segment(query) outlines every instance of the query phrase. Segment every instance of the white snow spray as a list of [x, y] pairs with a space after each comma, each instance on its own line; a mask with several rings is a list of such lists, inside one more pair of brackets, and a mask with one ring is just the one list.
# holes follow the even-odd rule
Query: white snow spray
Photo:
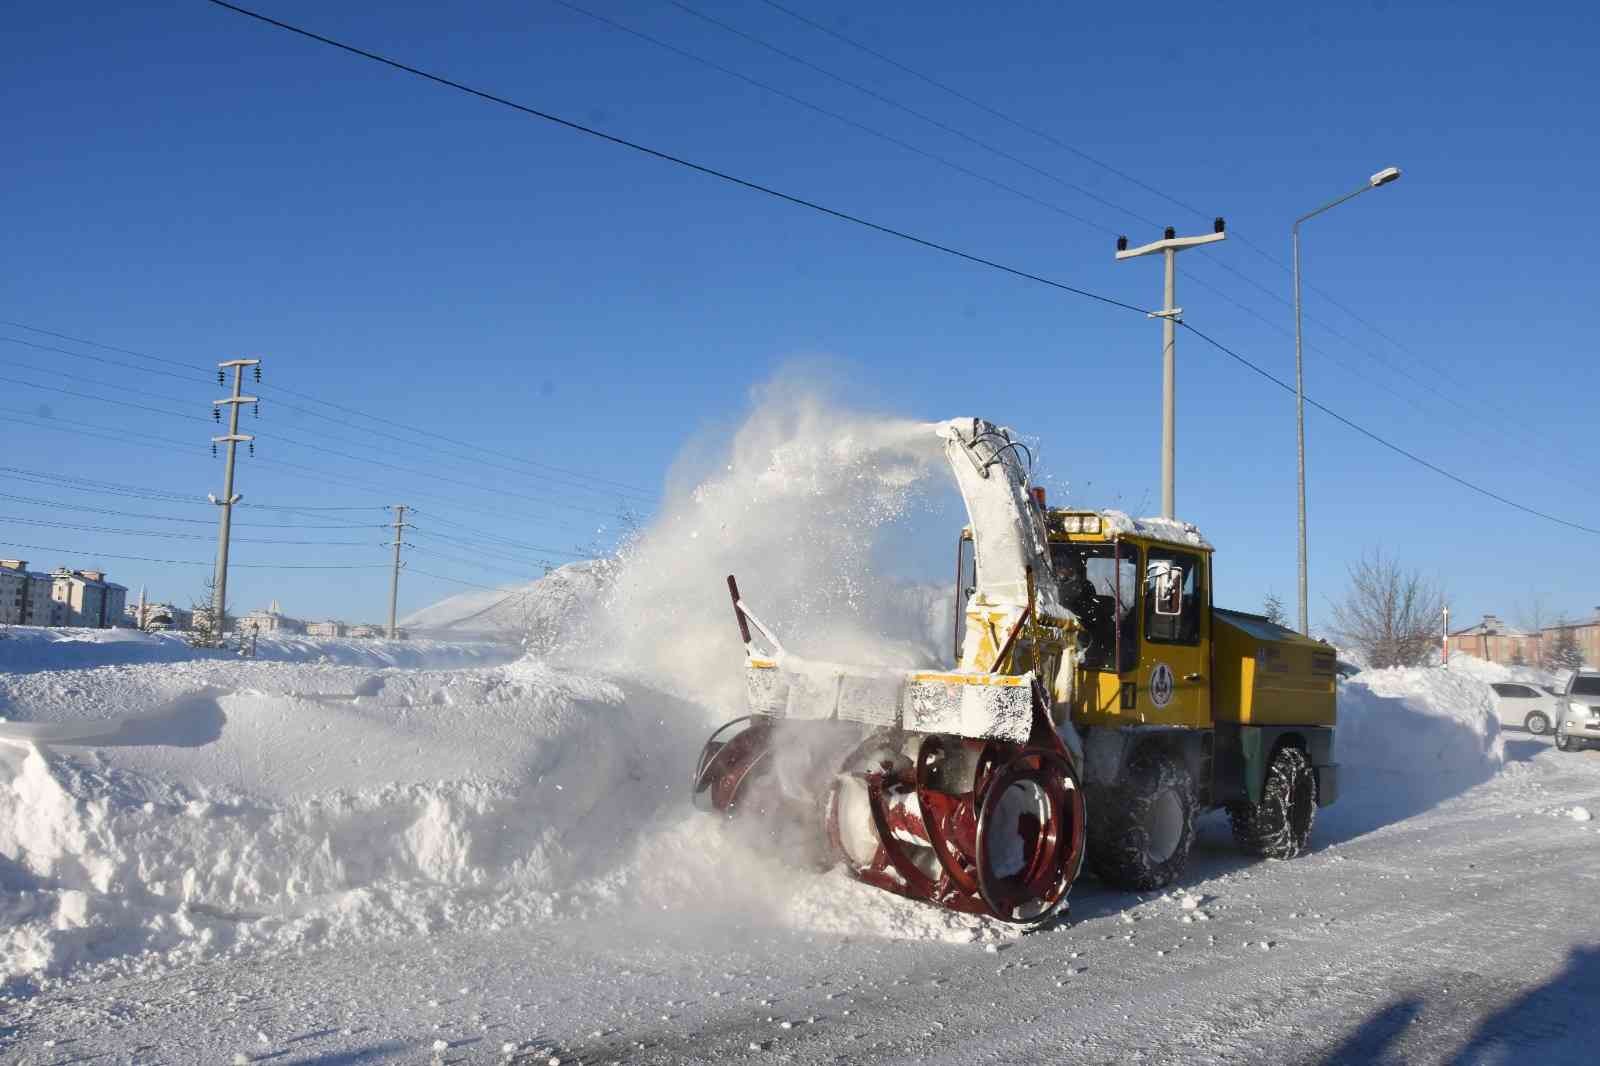
[[[749, 417], [695, 471], [685, 458], [657, 518], [618, 555], [608, 586], [575, 647], [590, 664], [677, 697], [661, 720], [660, 756], [682, 759], [685, 785], [700, 743], [712, 727], [745, 713], [744, 655], [725, 581], [736, 574], [744, 600], [791, 652], [826, 660], [907, 667], [933, 666], [948, 658], [954, 595], [948, 585], [911, 585], [884, 572], [896, 552], [953, 543], [956, 531], [942, 514], [933, 522], [939, 491], [955, 498], [935, 424], [873, 415], [837, 402], [792, 372], [758, 389]], [[775, 922], [840, 932], [968, 939], [984, 924], [859, 887], [839, 874], [820, 879], [801, 867], [808, 848], [772, 838], [773, 827], [743, 826], [690, 810], [686, 794], [680, 804], [668, 804], [640, 840], [619, 889], [713, 931], [732, 917], [736, 924]], [[819, 824], [793, 827], [796, 838], [820, 835]], [[686, 712], [700, 721], [669, 720]]]
[[720, 464], [707, 475], [669, 494], [655, 520], [619, 555], [612, 581], [582, 639], [582, 654], [603, 666], [706, 707], [706, 726], [743, 713], [743, 654], [726, 585], [727, 575], [737, 575], [744, 600], [790, 649], [814, 657], [903, 666], [929, 665], [939, 654], [952, 607], [946, 591], [894, 582], [875, 568], [875, 549], [888, 527], [944, 486], [941, 445], [930, 424], [868, 415], [830, 403], [822, 393], [785, 374], [759, 390], [754, 410], [732, 437]]

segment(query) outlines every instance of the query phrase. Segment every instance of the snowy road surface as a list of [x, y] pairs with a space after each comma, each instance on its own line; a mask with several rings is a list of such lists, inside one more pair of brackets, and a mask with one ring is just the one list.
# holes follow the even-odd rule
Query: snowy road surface
[[1600, 822], [1573, 818], [1574, 806], [1600, 812], [1600, 752], [1560, 755], [1546, 741], [1509, 733], [1504, 773], [1423, 813], [1376, 829], [1342, 826], [1337, 806], [1324, 813], [1311, 855], [1288, 863], [1246, 863], [1231, 847], [1223, 820], [1208, 818], [1180, 892], [1142, 898], [1079, 882], [1069, 924], [996, 946], [828, 937], [737, 919], [635, 909], [620, 919], [554, 921], [467, 935], [450, 933], [262, 958], [209, 961], [153, 976], [67, 982], [0, 1004], [0, 1061], [7, 1063], [233, 1063], [524, 1062], [601, 1063], [1443, 1062], [1592, 1063], [1600, 981]]

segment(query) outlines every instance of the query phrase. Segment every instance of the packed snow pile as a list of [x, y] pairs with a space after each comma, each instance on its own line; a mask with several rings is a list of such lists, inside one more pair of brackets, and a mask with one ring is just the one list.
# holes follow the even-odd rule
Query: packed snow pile
[[1318, 815], [1321, 820], [1350, 835], [1424, 810], [1496, 775], [1504, 764], [1504, 744], [1488, 684], [1460, 672], [1432, 667], [1367, 670], [1339, 686], [1335, 757], [1341, 766], [1339, 803]]

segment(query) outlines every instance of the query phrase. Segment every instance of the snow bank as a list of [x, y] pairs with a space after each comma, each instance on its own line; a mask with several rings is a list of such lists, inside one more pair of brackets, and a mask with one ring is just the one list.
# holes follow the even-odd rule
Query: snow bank
[[1557, 680], [1564, 680], [1566, 671], [1550, 671], [1531, 666], [1508, 666], [1467, 654], [1453, 653], [1446, 667], [1450, 672], [1460, 674], [1487, 683], [1514, 682], [1536, 685], [1555, 685]]
[[1427, 667], [1367, 670], [1339, 686], [1335, 757], [1342, 767], [1339, 802], [1319, 814], [1319, 837], [1344, 839], [1425, 810], [1496, 775], [1504, 764], [1503, 740], [1488, 684], [1458, 671]]
[[[144, 633], [134, 629], [93, 629], [8, 626], [0, 643], [0, 672], [11, 673], [145, 663], [187, 663], [199, 660], [238, 661], [236, 651], [191, 648], [186, 635], [175, 631]], [[368, 666], [444, 667], [496, 663], [517, 657], [517, 649], [490, 642], [324, 638], [264, 634], [257, 639], [255, 660], [274, 662], [324, 662]]]
[[[88, 731], [69, 712], [56, 722], [0, 723], [0, 783], [0, 980], [37, 979], [108, 960], [125, 969], [252, 948], [297, 948], [350, 937], [391, 936], [443, 928], [489, 928], [604, 902], [598, 893], [568, 901], [562, 894], [624, 862], [639, 827], [629, 810], [653, 811], [681, 780], [690, 742], [661, 728], [661, 704], [607, 680], [555, 672], [537, 662], [437, 675], [363, 673], [345, 668], [290, 668], [291, 691], [210, 691]], [[53, 729], [97, 745], [90, 753], [15, 739]], [[137, 698], [125, 675], [98, 671], [79, 684]]]

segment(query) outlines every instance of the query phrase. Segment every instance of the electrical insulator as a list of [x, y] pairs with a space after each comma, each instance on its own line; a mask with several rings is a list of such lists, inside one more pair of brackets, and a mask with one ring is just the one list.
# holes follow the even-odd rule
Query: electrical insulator
[[213, 457], [217, 457], [217, 447], [214, 441], [211, 446], [211, 449]]
[[254, 368], [254, 379], [257, 384], [261, 381], [261, 369], [258, 363]]
[[214, 406], [213, 411], [213, 415], [214, 421], [220, 423], [221, 419], [220, 408]]
[[253, 457], [254, 453], [254, 444], [253, 440], [249, 442], [249, 455]]
[[253, 412], [255, 417], [259, 417], [259, 402], [253, 404]]
[[225, 372], [220, 368], [217, 373], [219, 385], [225, 385]]
[[1167, 227], [1164, 232], [1164, 239], [1171, 240], [1175, 239], [1176, 232], [1174, 227]]

